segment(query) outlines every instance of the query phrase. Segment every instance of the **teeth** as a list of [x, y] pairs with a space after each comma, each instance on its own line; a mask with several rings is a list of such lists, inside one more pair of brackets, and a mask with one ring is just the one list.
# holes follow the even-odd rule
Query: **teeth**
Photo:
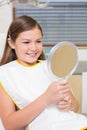
[[31, 53], [29, 54], [28, 52], [28, 55], [33, 56], [37, 55], [35, 54], [37, 53]]
[[31, 56], [35, 56], [35, 54], [30, 54]]

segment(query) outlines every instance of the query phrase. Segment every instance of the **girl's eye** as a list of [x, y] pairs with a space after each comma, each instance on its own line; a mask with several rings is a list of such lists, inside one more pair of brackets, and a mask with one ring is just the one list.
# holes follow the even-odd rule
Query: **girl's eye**
[[25, 44], [29, 44], [31, 42], [22, 42]]
[[40, 41], [37, 41], [37, 43], [42, 43], [41, 39]]

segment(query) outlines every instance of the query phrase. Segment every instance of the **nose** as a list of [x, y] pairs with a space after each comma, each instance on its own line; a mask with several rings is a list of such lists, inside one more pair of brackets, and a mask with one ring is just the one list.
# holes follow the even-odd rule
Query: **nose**
[[31, 46], [31, 50], [35, 51], [37, 48], [37, 47], [35, 43], [32, 43]]

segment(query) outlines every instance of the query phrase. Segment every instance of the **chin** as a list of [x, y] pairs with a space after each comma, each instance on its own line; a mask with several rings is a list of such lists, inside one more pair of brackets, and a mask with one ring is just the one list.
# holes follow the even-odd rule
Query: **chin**
[[35, 60], [31, 61], [28, 63], [33, 64], [37, 63], [37, 60]]

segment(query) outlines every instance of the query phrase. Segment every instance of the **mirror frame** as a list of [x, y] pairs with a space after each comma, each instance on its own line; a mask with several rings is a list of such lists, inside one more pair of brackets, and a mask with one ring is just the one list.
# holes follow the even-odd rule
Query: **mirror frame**
[[[47, 64], [48, 70], [51, 76], [52, 77], [56, 79], [64, 79], [62, 78], [66, 79], [72, 75], [75, 71], [79, 63], [78, 52], [78, 50], [75, 44], [71, 42], [67, 41], [63, 41], [58, 43], [54, 46], [53, 46], [49, 53], [47, 61]], [[62, 77], [57, 76], [54, 74], [53, 73], [51, 67], [51, 61], [53, 56], [57, 49], [61, 47], [62, 46], [64, 45], [67, 45], [73, 47], [76, 53], [76, 59], [77, 57], [76, 62], [76, 63], [72, 70], [71, 69], [70, 73]]]

